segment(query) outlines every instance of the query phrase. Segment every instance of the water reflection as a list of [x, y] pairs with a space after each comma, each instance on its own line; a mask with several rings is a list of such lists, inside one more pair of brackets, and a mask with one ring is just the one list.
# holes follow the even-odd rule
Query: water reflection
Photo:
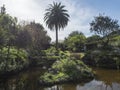
[[79, 85], [77, 85], [77, 89], [75, 90], [120, 90], [120, 84], [116, 83], [112, 83], [111, 87], [110, 85], [106, 85], [104, 82], [100, 81], [92, 80], [94, 81], [92, 81], [88, 83], [83, 86]]
[[0, 90], [38, 90], [38, 82], [37, 81], [39, 77], [44, 71], [40, 68], [34, 68], [25, 72], [20, 73], [19, 75], [11, 77], [10, 79], [5, 80], [0, 83]]
[[82, 84], [75, 84], [61, 85], [63, 87], [61, 89], [55, 88], [60, 86], [52, 86], [54, 87], [43, 89], [46, 90], [120, 90], [120, 71], [114, 70], [102, 69], [98, 68], [96, 69], [92, 69], [96, 72], [97, 76], [94, 80], [93, 80], [89, 82]]
[[26, 72], [24, 72], [7, 80], [4, 80], [4, 81], [0, 83], [0, 90], [120, 90], [120, 71], [114, 70], [97, 69], [94, 69], [95, 72], [96, 70], [97, 76], [94, 80], [93, 80], [89, 82], [85, 83], [77, 84], [69, 84], [57, 85], [50, 87], [44, 87], [44, 88], [40, 86], [39, 86], [37, 81], [38, 77], [42, 74], [43, 71], [41, 69], [37, 68], [34, 69], [30, 70], [29, 70]]
[[48, 87], [50, 88], [46, 88], [43, 90], [120, 90], [120, 83], [114, 83], [113, 81], [112, 85], [107, 85], [102, 81], [92, 80], [91, 82], [87, 83], [82, 86], [81, 84], [73, 85], [65, 85], [57, 86], [57, 85], [50, 87], [52, 88]]
[[55, 86], [47, 88], [44, 88], [44, 90], [64, 90], [62, 85], [55, 85]]

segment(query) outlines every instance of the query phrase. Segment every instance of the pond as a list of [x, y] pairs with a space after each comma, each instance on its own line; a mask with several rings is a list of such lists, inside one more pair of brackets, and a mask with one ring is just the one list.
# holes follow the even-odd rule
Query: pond
[[56, 85], [49, 87], [42, 87], [39, 85], [38, 84], [37, 80], [40, 75], [44, 72], [44, 70], [40, 68], [32, 68], [32, 69], [22, 72], [16, 76], [14, 76], [8, 79], [1, 81], [0, 86], [0, 90], [120, 90], [120, 71], [116, 70], [112, 70], [96, 68], [97, 69], [93, 68], [93, 70], [96, 72], [97, 76], [94, 80], [84, 83], [77, 84], [75, 83], [76, 84], [70, 83], [68, 84]]

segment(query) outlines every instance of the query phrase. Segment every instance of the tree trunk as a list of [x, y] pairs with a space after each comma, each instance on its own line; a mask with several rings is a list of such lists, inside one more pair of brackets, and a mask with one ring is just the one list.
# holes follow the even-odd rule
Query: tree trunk
[[9, 58], [10, 52], [10, 46], [8, 46], [7, 55], [7, 59], [6, 60], [10, 59]]
[[103, 46], [104, 48], [108, 47], [109, 41], [110, 41], [109, 37], [106, 36], [106, 38], [107, 40], [102, 39], [104, 40], [102, 40]]
[[58, 29], [56, 25], [56, 49], [58, 53]]
[[0, 59], [2, 56], [2, 47], [0, 47]]
[[9, 58], [10, 52], [10, 45], [8, 45], [7, 53], [5, 63], [5, 71], [7, 71], [7, 66], [8, 68], [7, 63]]

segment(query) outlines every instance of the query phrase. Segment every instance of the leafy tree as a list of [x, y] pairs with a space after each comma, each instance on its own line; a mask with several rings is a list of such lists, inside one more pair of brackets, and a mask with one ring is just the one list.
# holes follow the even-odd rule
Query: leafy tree
[[31, 47], [32, 51], [35, 51], [39, 53], [39, 51], [40, 53], [42, 49], [43, 50], [47, 49], [50, 45], [51, 38], [47, 35], [47, 31], [45, 31], [44, 27], [40, 24], [39, 23], [31, 22], [31, 23], [24, 26], [24, 29], [27, 30], [30, 35], [32, 40]]
[[6, 37], [5, 36], [5, 32], [0, 26], [0, 48], [2, 48], [4, 46]]
[[69, 38], [70, 37], [77, 35], [85, 35], [81, 32], [77, 31], [73, 31], [73, 32], [69, 34]]
[[90, 31], [95, 33], [96, 34], [100, 35], [105, 39], [102, 40], [105, 47], [106, 44], [107, 46], [109, 42], [110, 37], [109, 39], [109, 34], [113, 32], [113, 31], [117, 31], [119, 27], [118, 22], [118, 21], [111, 18], [107, 16], [100, 15], [94, 18], [94, 19], [90, 24], [91, 28], [90, 26]]
[[51, 29], [52, 30], [54, 30], [55, 28], [56, 32], [56, 48], [58, 51], [58, 30], [60, 30], [60, 29], [65, 27], [68, 23], [69, 19], [68, 20], [69, 16], [67, 13], [67, 10], [63, 9], [66, 7], [64, 5], [60, 5], [62, 4], [60, 3], [53, 2], [53, 4], [50, 4], [48, 9], [46, 9], [46, 11], [45, 15], [44, 20], [46, 23], [47, 27]]
[[2, 56], [2, 50], [5, 45], [6, 38], [5, 33], [5, 32], [1, 27], [0, 30], [0, 56]]
[[29, 47], [32, 43], [32, 38], [30, 34], [27, 30], [20, 30], [18, 34], [17, 35], [15, 42], [15, 46], [17, 46], [18, 50], [21, 48], [27, 49], [25, 48]]
[[[37, 51], [37, 56], [39, 53], [39, 57], [41, 55], [41, 51], [48, 48], [50, 44], [51, 39], [47, 34], [47, 30], [46, 32], [44, 28], [41, 24], [33, 22], [21, 25], [21, 24], [17, 22], [17, 18], [15, 17], [13, 17], [6, 13], [6, 9], [4, 5], [1, 7], [0, 16], [0, 73], [2, 76], [2, 73], [1, 72], [6, 73], [11, 72], [18, 71], [22, 69], [32, 61], [29, 60], [28, 62], [28, 55], [32, 55], [31, 53], [35, 51], [35, 56]], [[41, 60], [40, 58], [39, 60]]]
[[15, 36], [17, 28], [17, 24], [16, 26], [17, 22], [17, 19], [12, 17], [8, 14], [6, 14], [4, 5], [3, 7], [1, 7], [0, 19], [0, 23], [1, 35], [3, 30], [4, 34], [5, 37], [4, 40], [4, 45], [8, 47], [8, 51], [7, 58], [9, 58], [10, 47], [14, 45]]
[[[86, 38], [83, 33], [76, 31], [72, 32], [68, 37], [69, 38], [66, 38], [64, 42], [66, 46], [66, 47], [68, 50], [76, 52], [83, 51], [85, 42], [86, 42]], [[76, 32], [77, 32], [77, 33], [76, 34]]]
[[91, 43], [99, 41], [101, 38], [99, 35], [93, 35], [89, 37], [88, 37], [86, 42], [89, 43]]

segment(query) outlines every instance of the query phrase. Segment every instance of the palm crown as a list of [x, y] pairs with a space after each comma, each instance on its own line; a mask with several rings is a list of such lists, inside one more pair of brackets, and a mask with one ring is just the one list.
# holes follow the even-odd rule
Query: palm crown
[[69, 15], [67, 14], [67, 10], [64, 9], [65, 6], [63, 5], [60, 4], [62, 3], [57, 3], [53, 2], [53, 6], [52, 4], [50, 4], [48, 9], [46, 9], [46, 11], [45, 15], [44, 20], [46, 23], [46, 24], [48, 27], [49, 28], [52, 30], [57, 29], [63, 28], [68, 24], [69, 18], [68, 20]]

